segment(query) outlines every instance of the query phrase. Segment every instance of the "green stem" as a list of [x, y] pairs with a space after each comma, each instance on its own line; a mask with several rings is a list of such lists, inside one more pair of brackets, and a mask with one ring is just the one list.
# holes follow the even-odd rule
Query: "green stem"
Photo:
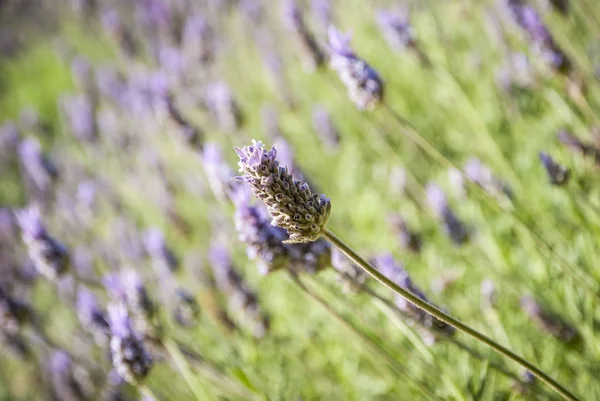
[[326, 228], [324, 228], [322, 236], [338, 248], [360, 267], [381, 283], [405, 299], [433, 316], [485, 344], [502, 355], [518, 363], [548, 385], [565, 399], [571, 401], [579, 401], [579, 399], [565, 388], [548, 375], [527, 360], [494, 341], [490, 338], [472, 328], [425, 301], [416, 295], [396, 284], [380, 272], [354, 251], [333, 233]]

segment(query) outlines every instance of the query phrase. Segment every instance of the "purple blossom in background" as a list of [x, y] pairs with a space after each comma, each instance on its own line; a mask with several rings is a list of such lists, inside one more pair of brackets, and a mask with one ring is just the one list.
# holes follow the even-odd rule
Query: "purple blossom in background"
[[322, 105], [315, 105], [312, 110], [312, 126], [315, 131], [323, 141], [326, 146], [331, 149], [337, 149], [339, 145], [341, 136], [334, 124], [328, 111]]
[[73, 59], [71, 63], [71, 73], [76, 84], [80, 90], [85, 91], [89, 89], [92, 84], [93, 71], [89, 61], [84, 57], [80, 55], [76, 55]]
[[401, 216], [396, 214], [391, 214], [388, 218], [389, 223], [393, 231], [397, 238], [402, 250], [406, 250], [417, 253], [421, 251], [422, 243], [420, 236], [410, 230], [405, 220]]
[[39, 141], [33, 138], [28, 138], [21, 141], [18, 148], [19, 159], [24, 176], [27, 181], [31, 183], [31, 192], [39, 194], [42, 198], [49, 191], [52, 184], [58, 177], [58, 170], [43, 153]]
[[264, 208], [250, 203], [250, 191], [245, 187], [239, 186], [234, 193], [233, 200], [236, 210], [234, 217], [236, 229], [239, 239], [246, 244], [247, 254], [250, 259], [258, 261], [261, 274], [267, 274], [283, 268], [289, 269], [297, 273], [315, 273], [330, 266], [331, 260], [331, 249], [327, 241], [320, 239], [314, 242], [297, 244], [282, 244], [288, 237], [286, 230], [270, 224], [271, 219]]
[[95, 113], [94, 108], [88, 97], [82, 94], [63, 97], [60, 101], [60, 108], [62, 112], [63, 118], [66, 124], [75, 137], [82, 141], [92, 141], [96, 136], [96, 132]]
[[205, 91], [204, 101], [205, 105], [211, 112], [222, 130], [230, 132], [237, 130], [243, 122], [243, 116], [230, 88], [225, 82], [218, 82], [208, 85]]
[[[434, 343], [436, 335], [450, 336], [454, 334], [455, 330], [453, 327], [443, 322], [405, 300], [402, 296], [395, 295], [395, 303], [398, 309], [410, 319], [414, 323], [428, 331], [430, 335], [424, 335], [427, 333], [421, 332], [426, 343], [430, 345]], [[375, 259], [374, 264], [379, 271], [399, 286], [409, 291], [423, 300], [429, 302], [424, 293], [418, 287], [414, 285], [408, 274], [401, 264], [396, 263], [391, 255], [384, 255]]]
[[296, 0], [286, 0], [283, 8], [285, 21], [288, 29], [293, 31], [296, 35], [297, 41], [300, 45], [302, 57], [307, 68], [312, 71], [322, 66], [325, 62], [325, 54], [316, 40], [314, 36], [305, 23], [303, 16], [297, 5]]
[[331, 0], [311, 0], [311, 10], [316, 19], [323, 29], [330, 26], [332, 18], [331, 13], [332, 6], [331, 5]]
[[549, 154], [544, 152], [540, 152], [539, 155], [540, 160], [546, 171], [548, 177], [551, 184], [557, 186], [562, 186], [567, 184], [569, 180], [570, 176], [570, 170], [565, 166], [554, 161], [554, 160]]
[[374, 69], [369, 66], [365, 61], [357, 57], [350, 47], [350, 36], [342, 33], [332, 26], [328, 31], [330, 56], [330, 64], [346, 87], [350, 98], [359, 109], [372, 109], [383, 100], [384, 89], [383, 82]]
[[240, 311], [243, 318], [248, 324], [254, 336], [258, 338], [264, 337], [269, 329], [269, 317], [262, 310], [258, 302], [257, 296], [252, 292], [238, 272], [234, 268], [231, 260], [229, 254], [226, 249], [218, 246], [212, 246], [209, 256], [216, 285], [219, 290], [227, 295], [229, 306], [235, 311]]
[[110, 329], [106, 314], [102, 309], [95, 295], [88, 289], [84, 287], [80, 287], [77, 294], [77, 299], [76, 303], [77, 315], [83, 328], [95, 336], [96, 341], [101, 344], [104, 337], [108, 334]]
[[588, 157], [592, 158], [596, 165], [600, 166], [600, 151], [597, 147], [592, 144], [582, 142], [579, 138], [576, 137], [572, 134], [566, 131], [562, 131], [557, 134], [557, 139], [564, 145], [568, 148], [576, 152]]
[[140, 336], [133, 330], [127, 310], [123, 303], [108, 305], [108, 313], [111, 332], [110, 347], [113, 365], [120, 376], [126, 381], [134, 385], [147, 376], [152, 366], [152, 359], [145, 347]]
[[579, 334], [576, 328], [568, 323], [559, 316], [545, 309], [531, 296], [525, 296], [521, 298], [521, 308], [536, 324], [541, 330], [548, 333], [557, 339], [565, 343], [572, 343], [579, 340]]
[[427, 203], [432, 211], [442, 222], [445, 231], [455, 245], [462, 245], [469, 240], [469, 233], [468, 229], [461, 220], [457, 217], [449, 206], [446, 195], [440, 186], [434, 183], [429, 183], [426, 188]]
[[562, 50], [558, 47], [537, 11], [530, 5], [526, 4], [524, 0], [506, 0], [508, 9], [515, 22], [525, 31], [534, 49], [551, 67], [560, 72], [567, 73], [571, 70], [571, 65], [570, 61]]
[[512, 192], [508, 186], [497, 178], [494, 175], [489, 167], [483, 164], [481, 160], [472, 156], [466, 163], [464, 167], [464, 171], [467, 178], [472, 182], [478, 185], [491, 195], [500, 200], [503, 196], [512, 197]]
[[57, 350], [51, 354], [49, 363], [50, 367], [50, 373], [54, 392], [58, 399], [62, 401], [81, 401], [88, 400], [92, 394], [87, 394], [74, 376], [74, 368], [73, 363], [69, 355], [64, 350]]
[[28, 305], [12, 297], [4, 288], [0, 287], [0, 337], [3, 333], [11, 335], [16, 335], [24, 324], [30, 321], [32, 317], [32, 310]]
[[215, 50], [213, 40], [213, 33], [210, 26], [202, 15], [195, 13], [191, 13], [185, 21], [181, 38], [183, 53], [189, 58], [192, 63], [190, 67], [195, 68], [199, 64], [207, 63], [213, 59]]
[[144, 243], [146, 250], [151, 258], [157, 272], [173, 272], [177, 270], [179, 266], [179, 262], [172, 251], [167, 246], [163, 233], [157, 228], [150, 228], [144, 235]]
[[202, 152], [201, 157], [202, 164], [204, 168], [209, 185], [213, 193], [218, 200], [222, 201], [230, 198], [232, 189], [237, 185], [232, 180], [235, 174], [228, 164], [223, 159], [221, 149], [216, 143], [206, 143]]
[[415, 46], [415, 34], [407, 15], [399, 11], [381, 10], [376, 11], [376, 20], [388, 43], [392, 48], [398, 51]]
[[69, 255], [68, 250], [65, 246], [49, 235], [42, 222], [39, 208], [35, 206], [30, 206], [29, 208], [16, 212], [17, 221], [20, 228], [23, 241], [27, 247], [29, 255], [33, 261], [37, 271], [47, 279], [53, 281], [68, 270], [69, 264]]

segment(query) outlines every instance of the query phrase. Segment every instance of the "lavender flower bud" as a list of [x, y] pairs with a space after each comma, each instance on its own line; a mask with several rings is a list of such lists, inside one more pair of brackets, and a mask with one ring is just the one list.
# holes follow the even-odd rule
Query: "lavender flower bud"
[[23, 324], [27, 323], [32, 318], [32, 312], [29, 306], [22, 302], [11, 297], [4, 289], [0, 287], [0, 332], [2, 332], [14, 335], [18, 333]]
[[339, 278], [343, 285], [344, 292], [359, 292], [366, 281], [367, 275], [363, 269], [359, 267], [353, 262], [341, 251], [335, 246], [331, 251], [331, 266], [340, 274]]
[[578, 152], [593, 159], [596, 165], [600, 166], [600, 150], [592, 144], [584, 143], [578, 138], [572, 134], [566, 131], [562, 131], [557, 134], [558, 140], [564, 145], [573, 151]]
[[198, 324], [198, 320], [201, 312], [200, 307], [194, 296], [190, 293], [183, 289], [179, 289], [175, 291], [176, 299], [176, 306], [173, 314], [176, 322], [183, 327], [192, 327]]
[[383, 82], [375, 71], [363, 60], [357, 57], [349, 46], [350, 37], [343, 34], [333, 27], [328, 30], [330, 50], [330, 64], [346, 87], [350, 98], [359, 109], [372, 109], [382, 101], [384, 92]]
[[299, 243], [316, 241], [325, 227], [331, 211], [331, 203], [325, 195], [313, 194], [307, 184], [293, 179], [286, 167], [279, 167], [279, 162], [275, 160], [276, 156], [276, 149], [274, 148], [267, 152], [261, 142], [253, 141], [253, 145], [241, 148], [235, 148], [240, 160], [238, 164], [243, 175], [236, 179], [249, 184], [255, 196], [266, 204], [269, 213], [273, 219], [271, 224], [286, 229], [290, 238], [283, 243]]
[[446, 196], [441, 187], [434, 183], [428, 184], [426, 189], [427, 201], [430, 208], [439, 219], [441, 219], [444, 229], [451, 239], [456, 245], [461, 245], [465, 243], [469, 240], [469, 233], [468, 229], [449, 207]]
[[549, 180], [552, 185], [558, 186], [562, 186], [567, 184], [570, 177], [570, 173], [569, 169], [565, 166], [554, 161], [554, 160], [549, 154], [544, 152], [540, 152], [539, 155], [540, 160], [544, 167], [548, 176]]
[[491, 195], [498, 199], [500, 199], [503, 194], [510, 198], [512, 196], [511, 191], [507, 184], [504, 183], [494, 176], [490, 168], [482, 163], [480, 159], [473, 157], [466, 162], [464, 169], [466, 177], [472, 182], [478, 185]]
[[150, 256], [155, 267], [158, 272], [164, 272], [168, 271], [173, 272], [177, 270], [179, 266], [179, 262], [172, 251], [168, 247], [165, 241], [164, 236], [158, 228], [152, 228], [145, 233], [144, 238], [144, 243], [146, 250]]
[[105, 286], [113, 298], [125, 303], [133, 313], [136, 330], [145, 333], [152, 329], [156, 329], [155, 320], [157, 308], [153, 301], [150, 297], [144, 284], [135, 270], [129, 269], [117, 274], [114, 273], [105, 277], [104, 282]]
[[334, 125], [330, 115], [329, 114], [326, 109], [319, 105], [315, 105], [312, 110], [312, 127], [330, 149], [336, 149], [339, 145], [341, 135]]
[[101, 343], [105, 336], [110, 330], [109, 324], [105, 313], [101, 308], [96, 298], [92, 292], [83, 286], [78, 292], [76, 305], [78, 318], [81, 324], [84, 329], [87, 330], [95, 336], [97, 342]]
[[552, 37], [550, 32], [544, 24], [542, 18], [532, 6], [526, 4], [524, 0], [507, 0], [508, 9], [516, 23], [526, 32], [534, 48], [551, 67], [561, 72], [565, 73], [571, 71], [571, 64], [565, 53], [558, 46]]
[[74, 376], [72, 361], [68, 354], [62, 350], [54, 351], [50, 358], [50, 370], [52, 381], [54, 391], [58, 399], [66, 401], [77, 401], [90, 399], [89, 398], [91, 394], [86, 394], [84, 390]]
[[579, 334], [576, 328], [566, 322], [559, 316], [542, 308], [542, 307], [532, 296], [525, 296], [521, 298], [521, 307], [526, 314], [535, 322], [540, 329], [548, 333], [557, 339], [568, 344], [572, 343], [578, 340]]
[[325, 61], [325, 54], [321, 49], [315, 38], [306, 25], [302, 15], [297, 5], [295, 0], [287, 0], [284, 7], [285, 17], [289, 29], [293, 30], [295, 33], [301, 46], [308, 69], [313, 70], [323, 65]]
[[403, 250], [408, 250], [416, 253], [420, 252], [422, 244], [421, 239], [419, 235], [411, 231], [403, 218], [400, 215], [394, 214], [389, 216], [388, 220]]
[[261, 273], [266, 274], [284, 268], [288, 268], [298, 273], [303, 272], [315, 273], [330, 265], [330, 246], [323, 238], [311, 243], [293, 244], [282, 244], [287, 237], [284, 229], [272, 226], [269, 221], [268, 213], [262, 208], [250, 205], [250, 193], [246, 188], [240, 187], [235, 192], [233, 200], [236, 207], [235, 220], [236, 229], [240, 240], [246, 244], [248, 258], [259, 260]]
[[241, 311], [243, 316], [249, 321], [254, 336], [258, 338], [264, 337], [269, 328], [269, 317], [262, 310], [258, 302], [257, 296], [252, 292], [242, 278], [233, 267], [229, 256], [226, 250], [222, 248], [213, 246], [210, 253], [210, 258], [212, 266], [213, 274], [218, 289], [228, 295], [229, 303], [232, 309]]
[[[438, 319], [407, 301], [402, 297], [397, 295], [395, 298], [397, 308], [402, 312], [413, 322], [435, 335], [452, 336], [456, 330], [453, 327]], [[375, 259], [374, 264], [379, 271], [399, 286], [409, 291], [423, 300], [429, 302], [424, 293], [418, 287], [414, 285], [408, 274], [404, 269], [402, 265], [396, 263], [391, 255], [385, 255]], [[435, 339], [425, 337], [427, 342], [436, 340]]]
[[56, 179], [58, 176], [58, 172], [56, 168], [42, 152], [40, 143], [35, 139], [30, 138], [22, 140], [19, 146], [18, 152], [22, 168], [26, 175], [32, 182], [35, 188], [39, 191], [45, 192], [49, 190], [51, 185]]
[[395, 13], [387, 10], [379, 10], [376, 14], [376, 20], [389, 46], [395, 50], [399, 51], [416, 46], [414, 31], [409, 21], [408, 16], [398, 12]]
[[62, 112], [64, 121], [76, 138], [82, 141], [92, 141], [97, 135], [94, 109], [92, 104], [88, 98], [82, 94], [77, 95], [64, 97], [60, 101], [60, 108]]
[[208, 181], [210, 187], [215, 197], [220, 201], [224, 201], [231, 197], [232, 191], [235, 185], [231, 180], [234, 174], [230, 167], [223, 159], [219, 145], [212, 143], [206, 143], [201, 155], [201, 159]]
[[152, 359], [145, 347], [139, 335], [133, 329], [125, 305], [121, 304], [111, 304], [108, 308], [108, 313], [111, 331], [110, 347], [111, 351], [113, 366], [121, 377], [126, 381], [134, 385], [147, 376], [152, 366]]
[[33, 262], [38, 272], [48, 280], [54, 280], [59, 276], [65, 273], [69, 266], [69, 254], [67, 248], [48, 234], [41, 220], [39, 208], [34, 205], [26, 209], [16, 212], [17, 222], [21, 229], [22, 239], [28, 249], [29, 255]]
[[241, 110], [238, 104], [234, 98], [230, 87], [224, 82], [217, 82], [208, 86], [205, 93], [205, 105], [213, 114], [221, 129], [228, 131], [234, 131], [240, 127], [243, 122], [243, 118]]

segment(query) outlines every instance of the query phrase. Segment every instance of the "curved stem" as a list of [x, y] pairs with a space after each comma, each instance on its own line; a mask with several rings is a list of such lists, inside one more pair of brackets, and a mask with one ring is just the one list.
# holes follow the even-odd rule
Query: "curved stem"
[[405, 299], [433, 316], [483, 343], [504, 356], [518, 363], [548, 385], [565, 399], [571, 401], [579, 401], [579, 399], [565, 388], [548, 375], [525, 359], [476, 330], [456, 319], [407, 290], [399, 286], [380, 272], [354, 251], [333, 233], [326, 228], [322, 232], [323, 237], [337, 247], [353, 261], [378, 281]]

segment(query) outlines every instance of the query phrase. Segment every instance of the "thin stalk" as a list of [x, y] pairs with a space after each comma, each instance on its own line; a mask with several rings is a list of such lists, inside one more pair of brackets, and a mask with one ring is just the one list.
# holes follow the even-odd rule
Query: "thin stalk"
[[354, 251], [332, 232], [325, 227], [322, 233], [323, 237], [329, 241], [338, 248], [360, 267], [381, 283], [405, 299], [433, 316], [483, 343], [502, 355], [514, 361], [529, 371], [553, 389], [565, 399], [571, 401], [580, 401], [577, 397], [547, 374], [525, 359], [481, 333], [451, 316], [405, 289], [399, 286], [385, 276]]
[[[431, 390], [421, 383], [414, 383], [412, 378], [407, 374], [405, 372], [404, 368], [399, 364], [397, 360], [390, 355], [387, 351], [357, 328], [328, 304], [325, 300], [306, 286], [297, 275], [291, 274], [290, 275], [293, 281], [303, 292], [319, 304], [329, 313], [345, 327], [359, 338], [364, 341], [371, 350], [383, 356], [387, 362], [395, 372], [406, 378], [409, 382], [414, 384], [417, 390], [428, 399], [436, 399], [437, 397], [433, 394]], [[374, 363], [374, 367], [379, 367], [379, 363]]]

